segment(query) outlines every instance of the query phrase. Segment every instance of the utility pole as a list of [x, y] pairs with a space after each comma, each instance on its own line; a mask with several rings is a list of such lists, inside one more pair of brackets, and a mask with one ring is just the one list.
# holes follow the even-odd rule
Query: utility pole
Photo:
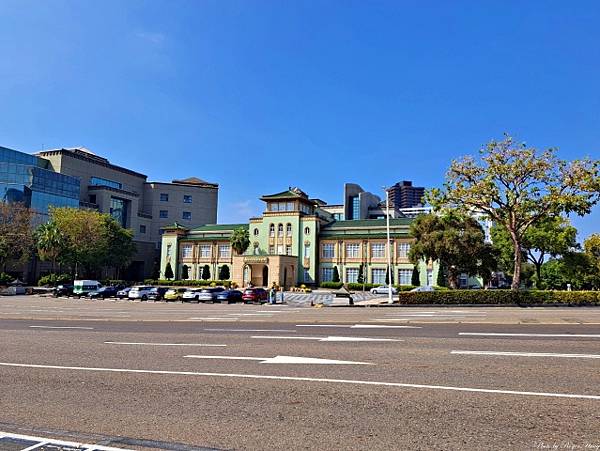
[[391, 253], [390, 226], [390, 208], [389, 193], [389, 189], [385, 188], [386, 196], [386, 221], [387, 243], [387, 254], [388, 276], [388, 303], [391, 304], [393, 303], [392, 294], [392, 283], [393, 275], [392, 277], [391, 258]]

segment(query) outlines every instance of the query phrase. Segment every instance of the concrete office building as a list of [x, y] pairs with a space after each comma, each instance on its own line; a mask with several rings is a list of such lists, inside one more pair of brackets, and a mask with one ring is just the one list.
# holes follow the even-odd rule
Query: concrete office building
[[127, 277], [133, 280], [139, 280], [151, 276], [156, 259], [159, 255], [161, 227], [177, 222], [188, 227], [217, 222], [218, 185], [195, 178], [174, 180], [170, 183], [160, 182], [148, 182], [146, 175], [111, 163], [106, 158], [96, 155], [84, 147], [44, 150], [35, 154], [48, 162], [48, 166], [56, 172], [80, 180], [78, 198], [80, 207], [96, 209], [101, 212], [111, 214], [122, 226], [132, 230], [138, 251], [132, 262]]
[[402, 209], [424, 206], [424, 197], [425, 187], [417, 187], [413, 186], [412, 181], [403, 181], [395, 184], [389, 188], [390, 203], [397, 209]]

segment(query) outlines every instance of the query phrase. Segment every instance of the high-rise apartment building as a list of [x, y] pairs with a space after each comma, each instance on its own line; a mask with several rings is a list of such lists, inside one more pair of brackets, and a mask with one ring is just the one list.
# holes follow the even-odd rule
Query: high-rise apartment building
[[395, 184], [389, 188], [390, 203], [394, 208], [398, 209], [418, 207], [424, 205], [424, 195], [425, 187], [417, 187], [413, 186], [412, 181], [402, 181]]

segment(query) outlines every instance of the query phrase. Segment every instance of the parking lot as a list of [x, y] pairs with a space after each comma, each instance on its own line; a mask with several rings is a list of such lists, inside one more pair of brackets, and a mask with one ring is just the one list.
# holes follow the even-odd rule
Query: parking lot
[[440, 449], [537, 449], [559, 443], [589, 449], [600, 446], [600, 308], [423, 308], [389, 307], [367, 308], [310, 308], [308, 302], [291, 302], [284, 305], [194, 304], [30, 297], [0, 297], [0, 383], [3, 388], [0, 431], [132, 449]]

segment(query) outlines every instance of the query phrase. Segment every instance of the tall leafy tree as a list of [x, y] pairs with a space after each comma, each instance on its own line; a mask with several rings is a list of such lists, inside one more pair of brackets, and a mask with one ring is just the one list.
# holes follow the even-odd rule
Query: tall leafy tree
[[420, 286], [420, 276], [418, 266], [419, 265], [415, 263], [414, 267], [413, 268], [411, 279], [411, 284], [414, 286]]
[[133, 240], [133, 232], [129, 229], [124, 228], [113, 218], [107, 215], [103, 215], [102, 228], [102, 232], [104, 239], [103, 243], [105, 246], [102, 262], [104, 266], [115, 268], [117, 271], [117, 277], [120, 277], [120, 271], [129, 265], [136, 251], [136, 246]]
[[[537, 288], [542, 288], [541, 267], [549, 257], [556, 257], [564, 255], [578, 247], [576, 239], [578, 230], [570, 224], [569, 219], [559, 216], [549, 216], [531, 225], [523, 235], [521, 244], [522, 248], [523, 259], [529, 262], [535, 266]], [[508, 231], [503, 227], [494, 227], [492, 234], [494, 245], [500, 252], [501, 258], [509, 272], [513, 273], [512, 242]]]
[[485, 279], [495, 267], [496, 263], [493, 249], [491, 245], [485, 242], [485, 234], [480, 224], [473, 218], [459, 215], [454, 212], [449, 212], [442, 216], [434, 214], [420, 215], [411, 225], [411, 234], [416, 240], [409, 253], [409, 258], [415, 266], [422, 260], [438, 260], [446, 269], [450, 288], [457, 288], [459, 275], [464, 272], [470, 275], [480, 275]]
[[203, 267], [201, 276], [203, 280], [209, 280], [210, 278], [210, 269], [209, 265], [204, 265]]
[[480, 159], [467, 156], [452, 162], [443, 188], [429, 191], [427, 198], [435, 208], [456, 208], [466, 212], [476, 211], [485, 213], [497, 224], [505, 228], [511, 239], [513, 250], [513, 274], [512, 289], [518, 289], [520, 285], [524, 235], [530, 227], [548, 216], [555, 216], [565, 213], [588, 214], [593, 206], [600, 200], [600, 161], [585, 159], [568, 162], [557, 158], [555, 148], [540, 152], [534, 148], [515, 143], [508, 134], [502, 141], [491, 141], [480, 153]]
[[174, 273], [170, 262], [167, 262], [165, 269], [164, 277], [168, 280], [174, 278]]
[[332, 281], [336, 283], [338, 283], [340, 282], [340, 278], [339, 271], [337, 267], [338, 266], [334, 266], [333, 272], [333, 276]]
[[52, 262], [52, 273], [55, 273], [56, 269], [56, 263], [65, 252], [67, 249], [66, 241], [60, 230], [54, 221], [49, 221], [49, 222], [39, 225], [35, 232], [35, 238], [38, 254], [42, 260], [46, 261], [49, 260]]
[[364, 264], [361, 263], [359, 267], [359, 271], [357, 279], [357, 283], [362, 284], [365, 282], [364, 275]]
[[590, 267], [588, 278], [587, 278], [590, 285], [595, 289], [600, 289], [600, 234], [596, 233], [591, 235], [585, 239], [583, 244], [584, 252], [588, 259]]
[[224, 265], [220, 267], [219, 272], [219, 279], [222, 280], [229, 280], [230, 278], [230, 270], [228, 265]]
[[181, 277], [184, 281], [185, 280], [189, 279], [189, 266], [185, 265], [183, 265], [182, 268], [182, 273]]
[[31, 224], [33, 215], [32, 211], [21, 203], [8, 203], [0, 202], [0, 268], [5, 269], [6, 263], [10, 260], [25, 262], [31, 254], [34, 244], [34, 239]]
[[230, 243], [232, 248], [236, 253], [238, 255], [242, 255], [248, 248], [250, 244], [250, 238], [248, 229], [241, 227], [234, 230], [230, 239]]

